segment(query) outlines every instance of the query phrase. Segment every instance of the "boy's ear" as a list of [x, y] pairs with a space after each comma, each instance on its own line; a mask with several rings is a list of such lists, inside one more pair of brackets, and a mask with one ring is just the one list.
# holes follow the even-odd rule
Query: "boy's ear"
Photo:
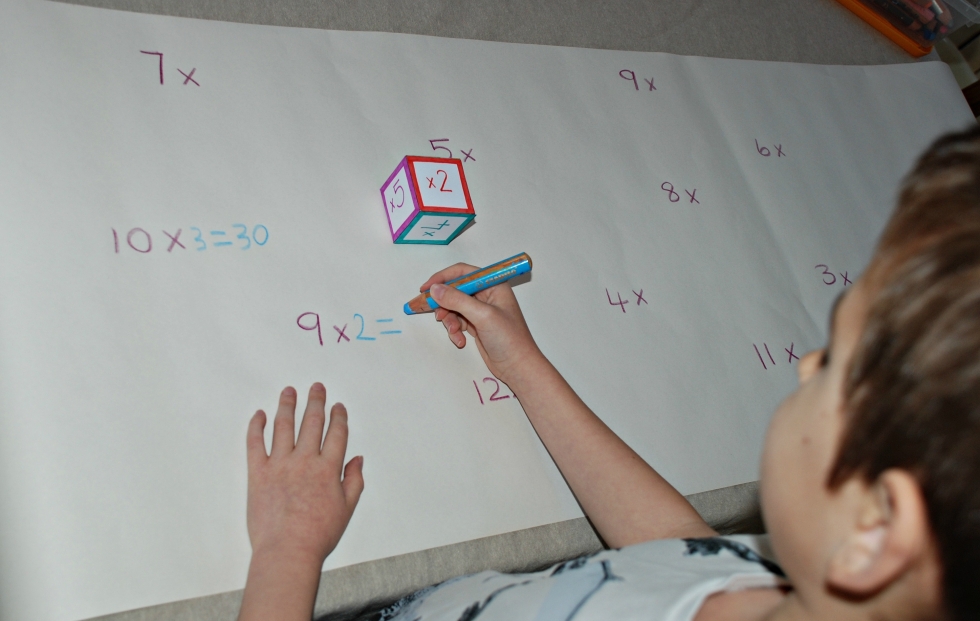
[[882, 473], [873, 484], [865, 488], [851, 531], [831, 557], [826, 576], [827, 585], [833, 590], [858, 598], [870, 597], [883, 590], [930, 555], [932, 537], [925, 503], [917, 480], [907, 470], [891, 469]]

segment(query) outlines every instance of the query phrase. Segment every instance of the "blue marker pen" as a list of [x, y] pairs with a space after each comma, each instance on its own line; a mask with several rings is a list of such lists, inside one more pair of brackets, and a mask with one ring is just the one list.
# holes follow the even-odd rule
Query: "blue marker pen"
[[[444, 284], [451, 286], [468, 295], [473, 295], [478, 292], [531, 271], [532, 265], [531, 259], [525, 252], [515, 256], [449, 281]], [[409, 315], [432, 311], [440, 307], [431, 296], [430, 291], [426, 290], [404, 305], [404, 312]]]

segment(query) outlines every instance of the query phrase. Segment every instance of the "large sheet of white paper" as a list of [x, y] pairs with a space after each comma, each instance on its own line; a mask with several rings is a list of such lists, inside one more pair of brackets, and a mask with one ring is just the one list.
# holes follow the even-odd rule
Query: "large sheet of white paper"
[[[0, 618], [69, 620], [242, 587], [249, 557], [245, 518], [245, 428], [256, 408], [272, 410], [281, 387], [322, 381], [350, 409], [351, 455], [365, 454], [367, 491], [328, 568], [577, 517], [581, 512], [508, 389], [492, 379], [473, 347], [457, 352], [430, 316], [405, 317], [400, 309], [429, 274], [458, 260], [485, 265], [525, 250], [534, 258], [534, 278], [516, 289], [538, 342], [588, 404], [685, 494], [753, 480], [769, 413], [795, 383], [795, 356], [822, 343], [830, 301], [860, 272], [890, 209], [898, 179], [929, 140], [972, 119], [945, 65], [927, 64], [868, 68], [807, 66], [452, 40], [389, 34], [329, 32], [205, 22], [104, 11], [37, 1], [6, 0], [0, 10]], [[463, 158], [477, 222], [448, 247], [392, 245], [378, 189], [405, 154], [448, 155]]]

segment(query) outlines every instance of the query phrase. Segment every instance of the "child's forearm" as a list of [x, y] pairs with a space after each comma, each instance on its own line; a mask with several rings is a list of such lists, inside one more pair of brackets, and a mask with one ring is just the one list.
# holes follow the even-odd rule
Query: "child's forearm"
[[287, 555], [272, 553], [265, 554], [261, 553], [253, 554], [250, 565], [238, 621], [267, 621], [273, 619], [277, 621], [308, 621], [312, 618], [322, 563], [295, 558]]
[[582, 507], [605, 542], [612, 547], [620, 547], [652, 539], [688, 536], [707, 536], [715, 533], [702, 519], [686, 499], [641, 458], [590, 410], [548, 360], [542, 355], [530, 360], [509, 386], [520, 401], [530, 421], [564, 476]]
[[485, 362], [492, 373], [507, 384], [521, 402], [530, 421], [566, 479], [583, 508], [607, 544], [618, 547], [655, 538], [710, 535], [714, 533], [685, 499], [593, 414], [540, 352], [534, 342], [512, 290], [506, 284], [491, 288], [471, 297], [453, 288], [438, 284], [472, 271], [473, 266], [457, 264], [432, 276], [420, 289], [429, 288], [440, 306], [435, 318], [444, 324], [451, 340], [459, 349], [466, 345], [465, 330], [475, 339]]

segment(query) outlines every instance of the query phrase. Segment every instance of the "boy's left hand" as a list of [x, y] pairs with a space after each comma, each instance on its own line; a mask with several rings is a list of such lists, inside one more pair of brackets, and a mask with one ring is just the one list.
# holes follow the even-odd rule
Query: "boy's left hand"
[[348, 438], [347, 411], [339, 402], [332, 406], [327, 434], [321, 445], [325, 423], [326, 390], [322, 384], [316, 383], [311, 387], [298, 438], [294, 443], [297, 395], [295, 389], [288, 387], [282, 391], [274, 424], [271, 454], [266, 454], [263, 432], [267, 417], [261, 409], [253, 417], [249, 425], [247, 442], [248, 480], [247, 523], [254, 559], [270, 557], [306, 567], [316, 566], [317, 576], [324, 559], [337, 545], [354, 511], [364, 486], [362, 473], [363, 457], [357, 456], [343, 467]]

